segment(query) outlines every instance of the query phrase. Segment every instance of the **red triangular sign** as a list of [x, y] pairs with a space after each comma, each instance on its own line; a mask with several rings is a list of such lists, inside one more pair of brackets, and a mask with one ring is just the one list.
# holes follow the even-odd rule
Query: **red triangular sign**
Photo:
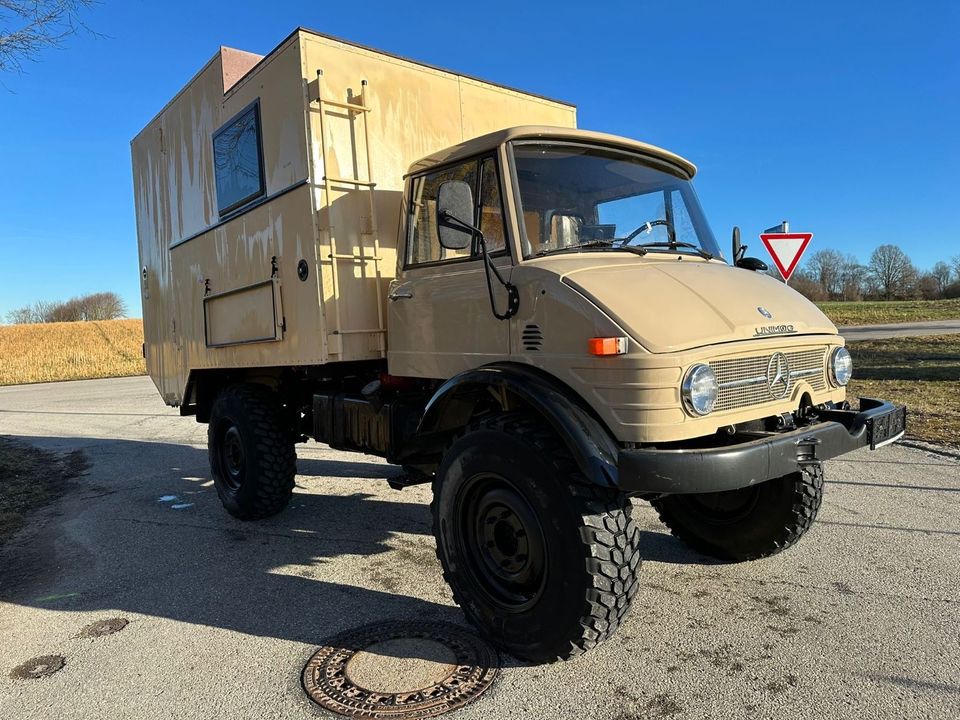
[[784, 280], [788, 280], [796, 268], [807, 246], [812, 238], [812, 233], [762, 233], [760, 237]]

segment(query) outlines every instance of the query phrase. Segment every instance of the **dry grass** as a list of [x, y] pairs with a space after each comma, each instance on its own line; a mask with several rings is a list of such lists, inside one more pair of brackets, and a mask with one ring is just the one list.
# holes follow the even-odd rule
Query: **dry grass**
[[960, 299], [929, 301], [876, 301], [854, 302], [817, 302], [818, 307], [838, 326], [863, 325], [953, 319], [960, 318]]
[[143, 329], [141, 319], [0, 326], [0, 385], [139, 375], [146, 374], [145, 364], [142, 355]]
[[960, 448], [960, 334], [911, 338], [901, 338], [856, 342], [848, 345], [854, 360], [854, 378], [848, 389], [848, 397], [875, 397], [906, 405], [908, 409], [908, 436]]

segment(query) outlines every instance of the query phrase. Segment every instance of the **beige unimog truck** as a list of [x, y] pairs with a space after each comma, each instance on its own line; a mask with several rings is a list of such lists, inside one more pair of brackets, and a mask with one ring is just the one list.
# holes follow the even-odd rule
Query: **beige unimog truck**
[[631, 518], [631, 498], [648, 499], [673, 533], [702, 553], [732, 561], [765, 557], [791, 546], [810, 528], [822, 500], [824, 460], [861, 447], [876, 448], [903, 435], [906, 409], [865, 397], [854, 410], [844, 397], [852, 362], [834, 325], [806, 299], [764, 273], [736, 242], [727, 263], [709, 228], [691, 184], [696, 167], [676, 154], [633, 140], [577, 129], [572, 106], [298, 29], [265, 57], [223, 48], [132, 142], [147, 367], [165, 401], [208, 426], [210, 468], [219, 496], [231, 515], [252, 520], [280, 512], [292, 497], [298, 444], [311, 438], [335, 448], [379, 455], [405, 469], [392, 486], [432, 482], [434, 532], [445, 577], [469, 620], [507, 652], [535, 661], [565, 658], [590, 648], [616, 631], [638, 587], [640, 532]]

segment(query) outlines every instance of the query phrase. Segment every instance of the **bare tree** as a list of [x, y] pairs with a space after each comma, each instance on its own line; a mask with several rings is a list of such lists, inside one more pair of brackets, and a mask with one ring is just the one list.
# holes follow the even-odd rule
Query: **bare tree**
[[921, 299], [928, 300], [934, 300], [939, 299], [942, 295], [937, 279], [930, 272], [919, 275], [916, 285], [916, 290]]
[[819, 282], [811, 273], [804, 271], [797, 271], [792, 276], [790, 280], [790, 286], [811, 301], [823, 301], [829, 299], [829, 295], [824, 289]]
[[41, 323], [109, 320], [126, 317], [127, 307], [121, 297], [113, 292], [100, 292], [87, 295], [74, 297], [66, 301], [39, 301], [32, 305], [25, 306], [8, 312], [6, 318], [9, 323]]
[[74, 322], [83, 320], [82, 301], [80, 298], [73, 298], [64, 302], [57, 302], [53, 303], [49, 313], [47, 322]]
[[81, 17], [82, 12], [95, 4], [96, 0], [0, 0], [0, 71], [21, 71], [25, 61], [33, 61], [42, 50], [60, 46], [65, 39], [85, 27]]
[[951, 259], [951, 263], [953, 267], [953, 273], [957, 278], [960, 283], [960, 255], [956, 255]]
[[951, 283], [951, 279], [953, 274], [949, 265], [943, 261], [938, 261], [933, 267], [930, 274], [937, 283], [938, 293], [938, 297], [944, 297], [947, 289]]
[[844, 259], [840, 272], [841, 286], [841, 299], [851, 301], [861, 300], [867, 292], [867, 278], [869, 274], [867, 267], [860, 264], [855, 256], [848, 254]]
[[844, 258], [840, 251], [829, 249], [821, 249], [812, 254], [808, 260], [805, 269], [811, 279], [817, 282], [828, 297], [836, 297], [840, 295], [842, 288], [841, 274]]
[[52, 318], [56, 311], [58, 303], [47, 301], [37, 301], [34, 305], [34, 314], [35, 322], [53, 322]]
[[909, 296], [913, 291], [913, 287], [916, 283], [918, 274], [908, 257], [897, 245], [886, 244], [877, 247], [871, 255], [868, 267], [877, 289], [878, 293], [888, 300], [898, 296]]
[[78, 298], [81, 306], [82, 320], [110, 320], [125, 317], [127, 310], [124, 301], [115, 292], [100, 292]]
[[6, 317], [7, 323], [12, 324], [28, 324], [36, 322], [34, 308], [28, 305], [22, 307], [13, 309], [7, 312]]

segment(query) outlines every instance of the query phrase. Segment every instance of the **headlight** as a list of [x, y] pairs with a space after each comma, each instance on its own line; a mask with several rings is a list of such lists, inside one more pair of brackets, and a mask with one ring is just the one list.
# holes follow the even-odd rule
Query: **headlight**
[[712, 368], [704, 364], [693, 365], [687, 372], [682, 383], [682, 397], [685, 405], [692, 414], [701, 415], [707, 415], [712, 411], [717, 399], [718, 391], [716, 376]]
[[852, 359], [850, 353], [843, 347], [838, 347], [833, 352], [830, 359], [830, 373], [832, 382], [838, 386], [846, 386], [851, 378], [852, 374]]

